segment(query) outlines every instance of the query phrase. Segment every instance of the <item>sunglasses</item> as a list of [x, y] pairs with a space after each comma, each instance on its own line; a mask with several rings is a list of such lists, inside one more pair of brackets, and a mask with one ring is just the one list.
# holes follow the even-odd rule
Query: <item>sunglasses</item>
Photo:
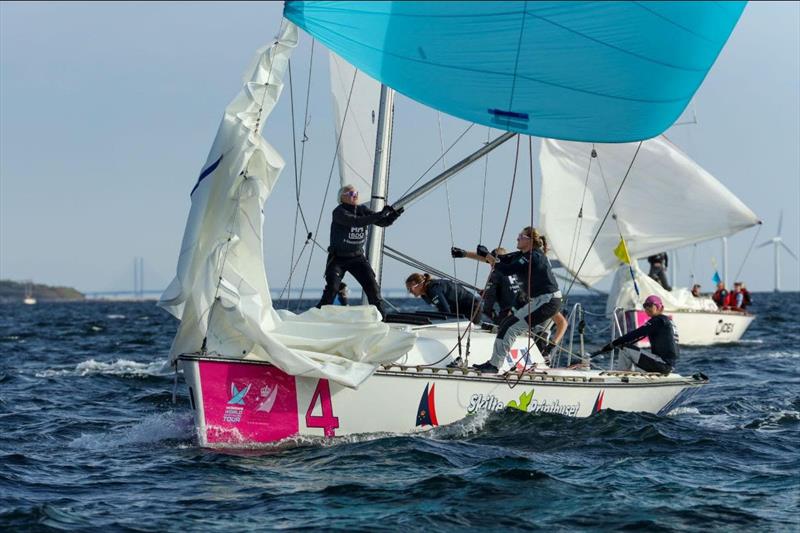
[[520, 239], [531, 239], [531, 237], [521, 233], [517, 236], [518, 241]]
[[348, 191], [343, 194], [346, 196], [353, 197], [353, 198], [358, 196], [358, 191]]

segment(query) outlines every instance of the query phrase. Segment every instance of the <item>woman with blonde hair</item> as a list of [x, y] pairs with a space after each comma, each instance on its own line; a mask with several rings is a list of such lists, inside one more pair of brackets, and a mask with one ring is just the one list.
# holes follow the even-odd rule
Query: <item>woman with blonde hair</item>
[[451, 256], [477, 258], [493, 265], [494, 269], [504, 275], [515, 275], [519, 281], [526, 301], [515, 308], [513, 313], [501, 321], [490, 360], [482, 364], [472, 366], [479, 372], [496, 373], [517, 337], [526, 330], [532, 329], [550, 319], [559, 312], [561, 305], [561, 294], [552, 272], [550, 263], [544, 253], [541, 235], [532, 227], [524, 227], [517, 237], [517, 252], [497, 257], [488, 253], [484, 247], [479, 247], [476, 255], [457, 248], [451, 249]]

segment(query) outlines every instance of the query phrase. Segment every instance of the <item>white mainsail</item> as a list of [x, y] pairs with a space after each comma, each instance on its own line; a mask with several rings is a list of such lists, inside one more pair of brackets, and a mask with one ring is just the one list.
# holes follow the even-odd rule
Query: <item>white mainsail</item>
[[373, 306], [314, 309], [300, 315], [283, 312], [279, 315], [273, 308], [264, 264], [263, 225], [272, 222], [264, 206], [284, 166], [283, 158], [261, 137], [261, 131], [281, 92], [290, 54], [297, 44], [297, 27], [285, 20], [279, 37], [270, 45], [259, 50], [252, 66], [247, 70], [242, 90], [227, 107], [206, 163], [191, 194], [192, 202], [180, 253], [176, 277], [164, 293], [159, 304], [181, 321], [169, 355], [172, 362], [182, 353], [196, 353], [204, 347], [208, 353], [269, 361], [289, 374], [331, 379], [346, 386], [355, 387], [368, 378], [380, 363], [393, 360], [409, 351], [414, 344], [415, 334], [389, 329]]
[[[664, 137], [643, 141], [634, 161], [638, 143], [604, 144], [543, 140], [540, 155], [542, 178], [540, 226], [555, 254], [565, 268], [587, 284], [594, 285], [619, 267], [620, 261], [613, 252], [623, 236], [632, 259], [643, 258], [653, 254], [736, 233], [758, 223], [758, 217], [727, 188]], [[628, 176], [614, 204], [612, 212], [600, 228], [601, 223], [627, 172]], [[591, 158], [593, 148], [598, 157]]]
[[337, 138], [339, 142], [338, 157], [341, 185], [351, 184], [367, 195], [372, 189], [372, 184], [381, 84], [354, 67], [335, 53], [329, 52], [329, 65]]

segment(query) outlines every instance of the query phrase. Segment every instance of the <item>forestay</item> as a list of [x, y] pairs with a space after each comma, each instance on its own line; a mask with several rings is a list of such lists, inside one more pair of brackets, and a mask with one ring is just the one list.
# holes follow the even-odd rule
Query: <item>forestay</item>
[[352, 184], [365, 193], [372, 191], [372, 180], [377, 132], [378, 108], [380, 97], [380, 83], [358, 70], [334, 53], [329, 52], [329, 66], [338, 144], [338, 163], [341, 185]]
[[[634, 161], [638, 143], [612, 144], [593, 144], [543, 139], [539, 160], [542, 176], [540, 225], [558, 259], [565, 268], [587, 284], [594, 285], [616, 269], [621, 263], [613, 252], [623, 236], [631, 258], [635, 259], [735, 233], [759, 223], [757, 216], [722, 184], [663, 136], [642, 142]], [[604, 225], [600, 225], [630, 166], [630, 172]], [[593, 147], [598, 155], [595, 159], [591, 157]]]
[[623, 142], [650, 138], [661, 133], [677, 119], [711, 68], [742, 12], [745, 2], [537, 2], [287, 1], [283, 14], [360, 70], [418, 102], [466, 120], [497, 128], [550, 138], [604, 142]]
[[373, 306], [314, 309], [297, 316], [284, 312], [280, 315], [273, 309], [263, 260], [262, 237], [264, 223], [274, 223], [265, 204], [284, 166], [283, 158], [261, 137], [261, 131], [281, 92], [290, 54], [297, 42], [297, 28], [286, 20], [280, 35], [272, 45], [259, 50], [254, 62], [246, 73], [242, 90], [227, 107], [207, 160], [191, 195], [192, 202], [178, 262], [177, 275], [158, 303], [181, 321], [171, 349], [171, 362], [183, 353], [198, 353], [204, 346], [209, 353], [270, 361], [289, 374], [332, 379], [346, 386], [355, 387], [369, 377], [379, 363], [397, 359], [414, 345], [415, 335], [409, 332], [390, 330]]

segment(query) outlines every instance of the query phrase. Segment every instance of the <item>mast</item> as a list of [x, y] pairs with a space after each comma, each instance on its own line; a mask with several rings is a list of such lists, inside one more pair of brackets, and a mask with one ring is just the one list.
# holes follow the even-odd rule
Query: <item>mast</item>
[[722, 237], [723, 257], [723, 281], [727, 289], [728, 286], [728, 246], [727, 237]]
[[[373, 170], [373, 175], [370, 208], [374, 211], [380, 211], [386, 204], [386, 197], [388, 189], [388, 176], [391, 147], [393, 112], [394, 90], [382, 84], [379, 103], [376, 145]], [[382, 251], [384, 239], [384, 228], [371, 225], [367, 241], [367, 257], [375, 273], [377, 282], [381, 285], [382, 271]], [[362, 295], [362, 303], [367, 304], [366, 295]]]

